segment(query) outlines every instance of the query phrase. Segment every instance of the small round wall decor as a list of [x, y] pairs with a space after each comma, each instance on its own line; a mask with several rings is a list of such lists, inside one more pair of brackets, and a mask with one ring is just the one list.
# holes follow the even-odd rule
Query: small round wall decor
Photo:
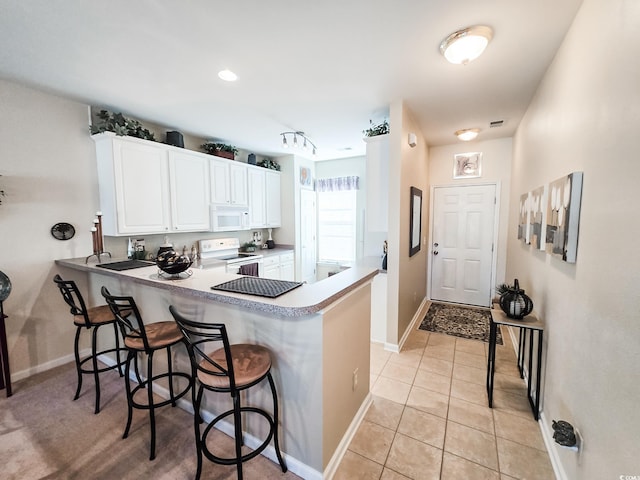
[[63, 222], [54, 224], [51, 229], [51, 233], [53, 237], [59, 240], [68, 240], [72, 238], [75, 234], [75, 228], [71, 224]]

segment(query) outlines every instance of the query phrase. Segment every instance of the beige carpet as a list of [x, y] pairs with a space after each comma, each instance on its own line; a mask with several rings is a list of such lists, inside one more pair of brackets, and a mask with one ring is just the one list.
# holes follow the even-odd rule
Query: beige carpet
[[[95, 394], [93, 379], [85, 375], [83, 389], [78, 400], [72, 401], [76, 386], [76, 376], [74, 364], [67, 364], [13, 384], [13, 396], [6, 399], [4, 390], [0, 390], [0, 478], [4, 480], [61, 479], [191, 479], [195, 477], [196, 463], [192, 415], [179, 408], [163, 407], [157, 411], [156, 420], [157, 435], [156, 460], [149, 461], [150, 430], [147, 411], [134, 410], [132, 427], [128, 439], [121, 439], [126, 420], [126, 403], [123, 379], [114, 370], [101, 375], [101, 412], [97, 415], [93, 414]], [[244, 464], [245, 479], [289, 479], [300, 478], [290, 472], [283, 474], [277, 465], [262, 455]], [[202, 479], [236, 479], [236, 467], [216, 465], [204, 459]], [[220, 432], [215, 432], [216, 452], [231, 456], [233, 451], [233, 439]]]

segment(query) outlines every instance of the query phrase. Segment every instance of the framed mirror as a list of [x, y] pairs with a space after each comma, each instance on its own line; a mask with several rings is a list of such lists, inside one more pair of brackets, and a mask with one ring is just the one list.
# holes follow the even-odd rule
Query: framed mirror
[[422, 199], [422, 191], [415, 187], [411, 187], [410, 222], [410, 250], [409, 255], [410, 257], [414, 255], [420, 250], [421, 244], [420, 240], [421, 236], [421, 221]]

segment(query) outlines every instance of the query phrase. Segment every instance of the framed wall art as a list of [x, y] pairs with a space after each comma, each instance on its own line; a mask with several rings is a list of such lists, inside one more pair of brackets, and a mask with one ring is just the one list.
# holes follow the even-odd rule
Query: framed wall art
[[416, 254], [420, 249], [421, 227], [422, 196], [422, 191], [415, 187], [411, 187], [410, 192], [411, 195], [410, 200], [411, 201], [410, 208], [410, 248], [409, 255], [410, 257]]
[[545, 187], [541, 186], [531, 191], [529, 195], [529, 228], [530, 242], [535, 250], [545, 250], [545, 241], [544, 243], [546, 226], [544, 222], [545, 200]]
[[575, 263], [577, 258], [577, 249], [583, 178], [583, 172], [575, 172], [549, 183], [548, 191], [545, 241], [546, 245], [546, 252], [569, 263]]
[[481, 177], [481, 172], [482, 152], [468, 152], [470, 153], [455, 154], [454, 159], [453, 178], [455, 179]]
[[519, 208], [518, 234], [517, 238], [526, 244], [530, 244], [529, 217], [530, 209], [529, 211], [530, 193], [526, 193], [521, 195], [520, 199]]

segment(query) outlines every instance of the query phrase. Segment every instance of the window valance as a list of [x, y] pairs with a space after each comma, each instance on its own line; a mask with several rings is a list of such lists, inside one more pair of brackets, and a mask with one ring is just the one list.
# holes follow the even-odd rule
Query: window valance
[[359, 190], [359, 176], [347, 176], [345, 177], [339, 177], [319, 179], [316, 180], [316, 190], [319, 192], [338, 191], [353, 190]]

